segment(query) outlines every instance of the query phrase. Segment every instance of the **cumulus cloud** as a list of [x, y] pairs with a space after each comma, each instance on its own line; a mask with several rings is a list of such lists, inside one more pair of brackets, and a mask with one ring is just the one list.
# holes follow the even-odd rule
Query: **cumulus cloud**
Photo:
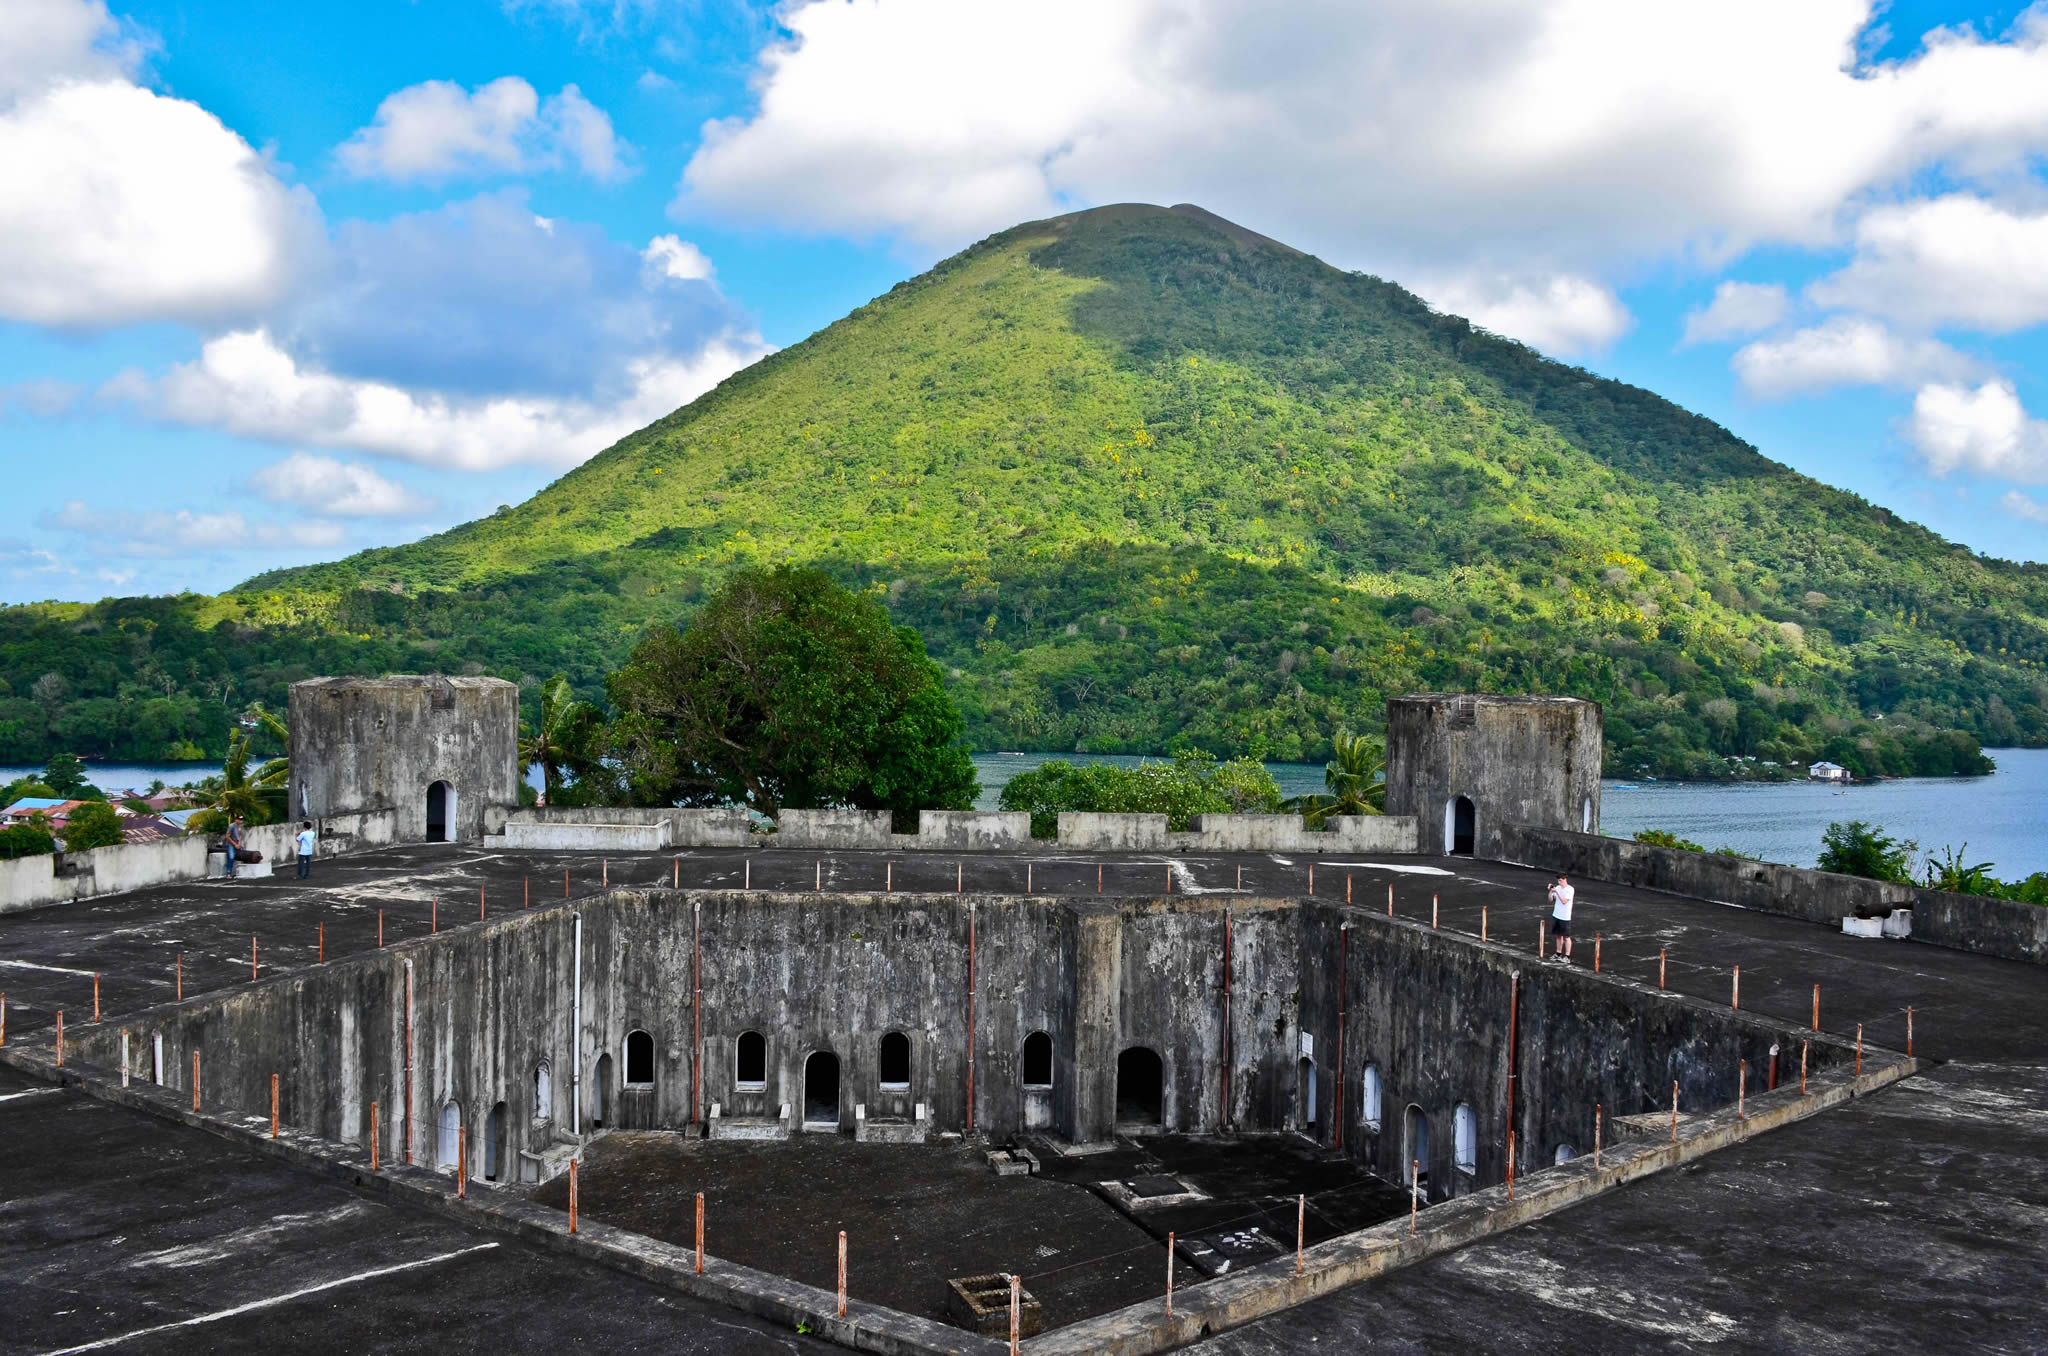
[[138, 402], [147, 413], [169, 423], [216, 428], [260, 440], [351, 449], [461, 470], [489, 470], [512, 464], [573, 465], [703, 393], [764, 351], [723, 341], [708, 344], [687, 357], [640, 357], [625, 363], [626, 390], [606, 401], [523, 395], [457, 397], [378, 381], [344, 377], [300, 363], [264, 330], [231, 332], [206, 343], [198, 360], [177, 366], [158, 380], [132, 377], [113, 385], [108, 394]]
[[335, 546], [344, 540], [338, 524], [311, 518], [290, 523], [252, 522], [235, 510], [203, 513], [186, 510], [127, 511], [94, 508], [83, 500], [70, 500], [57, 512], [46, 517], [46, 526], [89, 539], [99, 549], [130, 556], [151, 557], [228, 550]]
[[530, 172], [573, 164], [600, 182], [619, 178], [626, 172], [625, 146], [616, 136], [610, 118], [571, 84], [543, 101], [528, 81], [508, 75], [468, 91], [454, 81], [428, 81], [396, 91], [381, 102], [370, 125], [360, 129], [335, 152], [340, 165], [354, 176], [399, 181], [448, 179], [456, 176]]
[[1483, 328], [1519, 340], [1545, 352], [1569, 357], [1604, 347], [1628, 330], [1632, 318], [1610, 290], [1585, 278], [1561, 275], [1533, 281], [1504, 277], [1465, 277], [1422, 282], [1419, 290], [1438, 309], [1464, 316]]
[[365, 465], [296, 451], [283, 460], [261, 469], [251, 479], [251, 486], [269, 502], [309, 509], [323, 515], [342, 517], [391, 517], [416, 515], [436, 508], [435, 501], [387, 478]]
[[1962, 380], [1979, 374], [1983, 364], [1936, 340], [1900, 336], [1876, 320], [1844, 315], [1781, 337], [1755, 341], [1736, 352], [1731, 363], [1745, 390], [1762, 399], [1778, 399], [1848, 385], [1880, 385], [1908, 389], [1936, 380]]
[[654, 237], [642, 255], [646, 263], [664, 277], [681, 281], [708, 280], [714, 275], [711, 262], [696, 245], [671, 234]]
[[1687, 344], [1714, 342], [1746, 337], [1769, 329], [1783, 319], [1788, 309], [1787, 291], [1781, 284], [1757, 284], [1727, 280], [1719, 285], [1710, 304], [1686, 315], [1683, 342]]
[[2028, 416], [2011, 381], [1996, 379], [1978, 385], [1934, 384], [1919, 391], [1905, 426], [1908, 438], [1926, 460], [1929, 470], [1937, 476], [1961, 470], [2027, 483], [2048, 483], [2048, 421]]
[[79, 0], [11, 0], [0, 14], [0, 164], [8, 168], [0, 201], [0, 317], [49, 326], [95, 328], [149, 320], [203, 322], [248, 315], [279, 296], [292, 276], [295, 258], [317, 238], [317, 215], [308, 194], [283, 184], [244, 140], [195, 103], [158, 95], [130, 78], [138, 50], [98, 4]]
[[[324, 372], [467, 397], [513, 392], [605, 402], [624, 396], [636, 379], [629, 368], [635, 360], [690, 356], [712, 339], [753, 346], [751, 322], [708, 281], [710, 262], [672, 237], [662, 237], [641, 251], [589, 224], [536, 218], [520, 190], [508, 190], [379, 223], [349, 222], [336, 230], [328, 270], [267, 326], [279, 347]], [[703, 271], [686, 277], [693, 259]]]
[[2048, 523], [2048, 506], [2014, 489], [2006, 493], [1999, 502], [2002, 509], [2013, 516], [2032, 522]]
[[815, 231], [888, 235], [939, 248], [1036, 216], [1109, 200], [1193, 201], [1342, 263], [1418, 275], [1483, 266], [1517, 275], [1593, 273], [1621, 259], [1663, 255], [1721, 259], [1760, 241], [1823, 245], [1836, 240], [1845, 203], [1934, 168], [1986, 175], [2021, 164], [2048, 144], [2048, 10], [2032, 8], [1998, 40], [1964, 29], [1937, 29], [1908, 60], [1870, 65], [1858, 53], [1877, 11], [1873, 0], [1730, 0], [1660, 5], [1631, 0], [1394, 0], [1369, 6], [1338, 0], [1271, 6], [1247, 0], [1038, 0], [963, 6], [951, 0], [809, 0], [782, 11], [787, 34], [759, 57], [755, 112], [709, 123], [680, 183], [674, 210]]
[[1958, 324], [1995, 332], [2008, 332], [2048, 321], [2048, 212], [2030, 214], [2005, 208], [1977, 196], [1957, 194], [1872, 210], [1858, 220], [1855, 230], [1856, 255], [1846, 268], [1813, 284], [1807, 292], [1819, 304], [1869, 312], [1922, 328]]
[[21, 412], [46, 417], [62, 414], [71, 409], [85, 390], [75, 383], [49, 378], [33, 378], [17, 382], [0, 384], [0, 413]]

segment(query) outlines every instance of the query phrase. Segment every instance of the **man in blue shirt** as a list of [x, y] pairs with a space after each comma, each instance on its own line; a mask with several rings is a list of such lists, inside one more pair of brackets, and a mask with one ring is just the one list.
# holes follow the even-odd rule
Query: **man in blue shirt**
[[238, 815], [232, 818], [225, 835], [226, 865], [226, 876], [230, 879], [235, 878], [237, 860], [243, 846], [245, 837], [242, 818]]
[[309, 877], [316, 846], [316, 837], [311, 820], [302, 821], [301, 829], [295, 837], [298, 861], [297, 877], [302, 880]]

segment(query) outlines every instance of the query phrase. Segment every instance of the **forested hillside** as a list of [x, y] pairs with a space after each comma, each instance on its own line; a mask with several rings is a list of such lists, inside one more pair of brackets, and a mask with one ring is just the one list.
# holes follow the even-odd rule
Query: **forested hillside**
[[229, 595], [8, 609], [0, 615], [0, 758], [35, 758], [52, 749], [151, 757], [181, 739], [218, 752], [230, 712], [310, 673], [473, 668], [524, 681], [564, 673], [589, 698], [647, 625], [682, 617], [737, 562], [811, 561], [879, 593], [946, 668], [977, 748], [1160, 752], [1193, 744], [1219, 754], [1320, 759], [1339, 726], [1374, 727], [1387, 693], [1444, 688], [1570, 693], [1606, 701], [1613, 769], [1713, 776], [1827, 756], [1867, 772], [1974, 770], [1977, 744], [2048, 740], [2048, 571], [1983, 559], [1879, 508], [1798, 475], [1655, 395], [1552, 362], [1428, 307], [1391, 283], [1344, 272], [1191, 208], [1116, 207], [1025, 225], [986, 240], [613, 447], [522, 505], [416, 544], [256, 578]]

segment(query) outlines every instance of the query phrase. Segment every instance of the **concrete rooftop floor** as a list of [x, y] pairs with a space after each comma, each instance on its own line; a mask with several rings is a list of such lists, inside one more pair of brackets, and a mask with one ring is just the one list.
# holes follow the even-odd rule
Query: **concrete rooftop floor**
[[[1505, 1235], [1207, 1342], [1242, 1353], [1381, 1345], [1405, 1351], [1701, 1351], [2048, 1350], [2048, 970], [1911, 943], [1859, 941], [1793, 919], [1582, 880], [1576, 926], [1581, 964], [1601, 933], [1603, 968], [1654, 985], [1662, 947], [1672, 990], [1725, 1003], [1738, 964], [1743, 1007], [1804, 1024], [1818, 982], [1825, 1030], [1903, 1049], [1906, 1007], [1915, 1009], [1915, 1053], [1951, 1062], [1871, 1097]], [[0, 1166], [2, 1350], [52, 1350], [494, 1240], [383, 1203], [355, 1202], [348, 1192], [181, 1129], [62, 1091], [0, 1101], [0, 1137], [37, 1146]], [[201, 882], [0, 916], [0, 988], [8, 992], [7, 1041], [46, 1041], [56, 1007], [71, 1025], [90, 1018], [95, 971], [108, 1019], [171, 999], [174, 954], [184, 953], [186, 996], [248, 981], [252, 933], [264, 977], [314, 962], [322, 924], [330, 958], [374, 946], [380, 907], [388, 941], [424, 934], [436, 898], [444, 927], [475, 920], [479, 885], [491, 912], [560, 900], [565, 867], [573, 895], [594, 893], [607, 866], [589, 855], [502, 853], [468, 844], [395, 848], [321, 863], [312, 881]], [[206, 1342], [229, 1349], [283, 1341], [315, 1349], [552, 1351], [580, 1339], [696, 1350], [807, 1350], [795, 1338], [605, 1271], [503, 1244], [205, 1324]], [[890, 871], [902, 890], [1001, 892], [1071, 893], [1145, 896], [1237, 890], [1264, 896], [1307, 894], [1309, 860], [1276, 856], [824, 854], [755, 848], [611, 858], [611, 884], [724, 888], [881, 890]], [[1477, 934], [1483, 907], [1492, 940], [1534, 952], [1545, 875], [1498, 863], [1402, 857], [1315, 861], [1315, 895], [1381, 911], [1391, 882], [1399, 916], [1426, 921], [1435, 894], [1443, 926]], [[245, 1264], [193, 1269], [131, 1264], [128, 1240], [196, 1208], [201, 1223], [178, 1241], [304, 1236], [313, 1263], [283, 1245], [238, 1243]], [[195, 1345], [193, 1331], [175, 1330], [122, 1349]], [[1, 1069], [0, 1098], [33, 1088]], [[47, 1220], [97, 1219], [75, 1236]]]

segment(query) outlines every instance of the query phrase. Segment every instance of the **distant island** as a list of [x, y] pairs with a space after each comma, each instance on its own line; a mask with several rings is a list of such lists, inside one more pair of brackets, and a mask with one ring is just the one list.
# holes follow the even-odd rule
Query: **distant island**
[[1196, 208], [1124, 205], [1023, 225], [979, 243], [607, 450], [526, 502], [418, 543], [258, 577], [219, 597], [138, 598], [0, 609], [0, 761], [38, 763], [54, 751], [132, 759], [219, 756], [250, 702], [281, 706], [289, 682], [317, 673], [484, 672], [521, 682], [531, 702], [557, 672], [590, 701], [649, 625], [685, 617], [740, 563], [808, 562], [876, 595], [939, 661], [975, 749], [1213, 754], [1321, 762], [1334, 729], [1371, 727], [1388, 695], [1421, 690], [1570, 693], [1606, 704], [1610, 774], [1667, 778], [1790, 776], [1823, 759], [1862, 777], [1988, 772], [1980, 744], [2048, 743], [2048, 572], [1981, 557], [1861, 499], [1807, 479], [1656, 395], [1542, 358], [1377, 279], [1345, 272]]

